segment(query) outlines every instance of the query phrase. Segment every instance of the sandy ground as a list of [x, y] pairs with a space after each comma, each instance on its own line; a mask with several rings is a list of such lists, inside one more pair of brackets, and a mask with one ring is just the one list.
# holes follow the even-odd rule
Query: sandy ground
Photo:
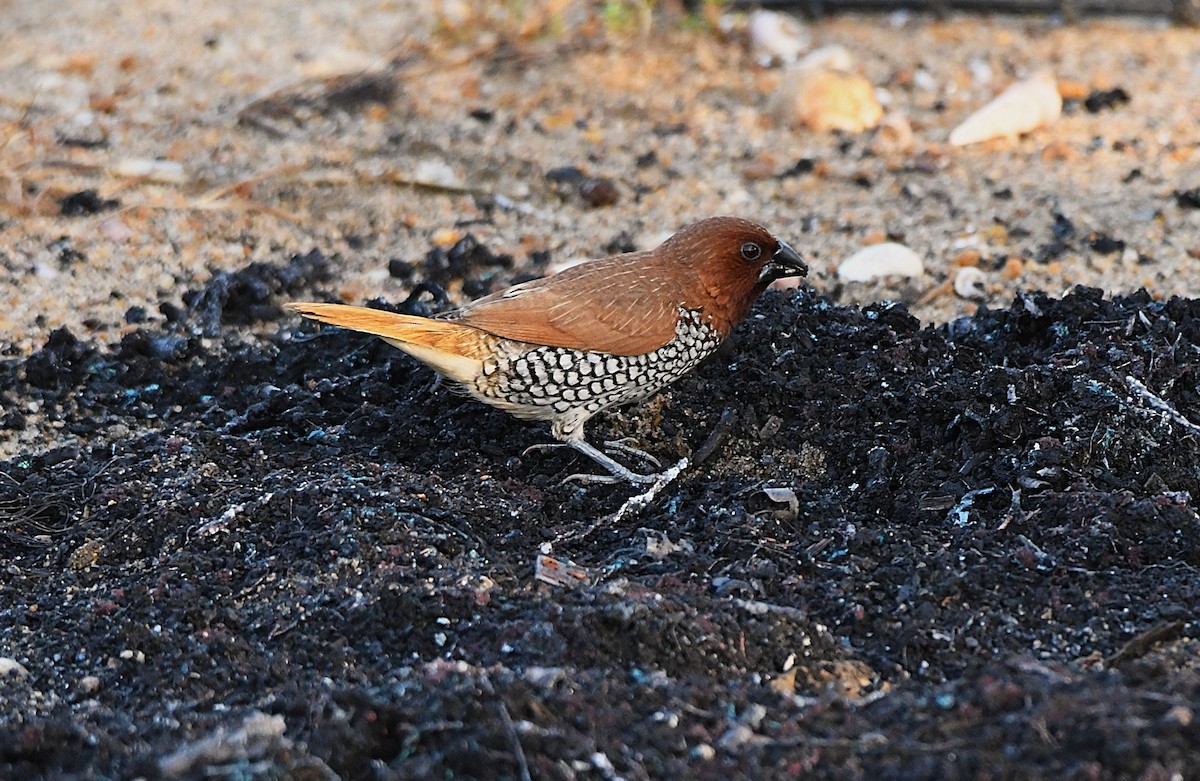
[[[28, 353], [59, 325], [93, 331], [101, 342], [119, 336], [130, 306], [150, 310], [218, 271], [314, 249], [337, 257], [343, 298], [404, 297], [415, 280], [388, 277], [389, 260], [420, 261], [432, 240], [464, 228], [524, 264], [534, 251], [548, 251], [555, 263], [600, 256], [613, 246], [648, 246], [679, 225], [719, 212], [752, 216], [786, 237], [814, 262], [813, 285], [845, 300], [906, 299], [923, 321], [945, 321], [976, 306], [938, 287], [965, 257], [985, 270], [986, 301], [1003, 305], [1018, 288], [1061, 292], [1079, 282], [1121, 292], [1145, 286], [1158, 295], [1197, 294], [1200, 211], [1178, 207], [1174, 192], [1199, 187], [1200, 62], [1197, 33], [1150, 21], [1109, 20], [1062, 28], [1038, 19], [841, 18], [812, 24], [814, 45], [843, 44], [892, 112], [910, 117], [916, 136], [911, 150], [873, 152], [873, 136], [813, 134], [771, 111], [782, 71], [755, 66], [740, 35], [722, 37], [669, 21], [648, 32], [611, 33], [593, 22], [521, 37], [517, 25], [436, 24], [428, 3], [366, 2], [228, 3], [8, 0], [0, 33], [0, 328], [10, 352]], [[1015, 79], [1046, 68], [1083, 91], [1123, 88], [1132, 102], [1092, 114], [1075, 101], [1057, 124], [1024, 138], [956, 149], [944, 143], [950, 128]], [[885, 236], [904, 242], [924, 258], [928, 274], [913, 283], [841, 291], [830, 271], [848, 254]], [[557, 192], [544, 174], [563, 165], [614, 180], [622, 197], [616, 206], [594, 210]], [[319, 78], [365, 71], [381, 74], [376, 93], [340, 102]], [[60, 199], [91, 188], [114, 208], [80, 216], [63, 216]], [[1124, 242], [1126, 250], [1100, 254], [1086, 244], [1093, 231]], [[1067, 218], [1075, 233], [1051, 253], [1056, 213]], [[802, 159], [814, 163], [812, 173], [776, 178]], [[496, 195], [518, 201], [522, 209], [491, 208]], [[272, 95], [266, 116], [246, 107]], [[171, 163], [139, 179], [153, 159]], [[409, 186], [415, 180], [450, 186], [441, 190]]]

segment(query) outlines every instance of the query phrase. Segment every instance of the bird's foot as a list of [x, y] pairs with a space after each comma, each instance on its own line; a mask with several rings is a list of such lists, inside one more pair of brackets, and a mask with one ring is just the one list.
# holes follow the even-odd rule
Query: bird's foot
[[[663, 476], [658, 473], [645, 474], [634, 472], [583, 440], [570, 440], [565, 444], [594, 460], [608, 471], [610, 475], [600, 475], [581, 473], [569, 475], [561, 483], [576, 482], [587, 484], [610, 484], [624, 482], [639, 485], [655, 483]], [[656, 466], [660, 463], [650, 455], [634, 448], [618, 443], [605, 443], [614, 449], [643, 457]]]
[[[609, 440], [604, 442], [604, 449], [611, 451], [615, 451], [635, 457], [661, 470], [662, 466], [658, 458], [647, 452], [625, 443], [628, 440]], [[574, 447], [571, 442], [555, 442], [553, 443], [539, 443], [528, 446], [522, 453], [523, 456], [533, 452], [551, 450], [566, 447]], [[589, 450], [584, 452], [591, 457], [593, 450], [589, 444]], [[605, 463], [606, 469], [609, 465]]]
[[625, 443], [629, 440], [609, 440], [604, 442], [605, 449], [612, 451], [614, 450], [639, 459], [650, 464], [657, 469], [661, 469], [662, 465], [659, 459], [647, 452], [631, 445]]
[[[591, 485], [607, 485], [624, 482], [636, 485], [644, 485], [654, 483], [662, 479], [669, 471], [644, 474], [631, 470], [597, 448], [582, 440], [572, 440], [559, 443], [539, 443], [527, 447], [522, 454], [565, 447], [570, 447], [587, 456], [605, 468], [610, 474], [598, 474], [580, 473], [572, 474], [562, 480], [561, 484], [573, 482]], [[661, 462], [653, 455], [620, 441], [605, 441], [605, 448], [630, 455], [656, 467], [661, 469]]]

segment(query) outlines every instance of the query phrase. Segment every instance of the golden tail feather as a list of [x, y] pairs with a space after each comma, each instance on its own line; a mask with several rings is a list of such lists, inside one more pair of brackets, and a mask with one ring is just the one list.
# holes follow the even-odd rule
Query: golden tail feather
[[312, 320], [378, 336], [394, 346], [406, 352], [452, 380], [470, 384], [482, 370], [482, 361], [487, 352], [486, 334], [472, 327], [446, 320], [438, 320], [347, 305], [319, 303], [288, 303], [286, 307]]

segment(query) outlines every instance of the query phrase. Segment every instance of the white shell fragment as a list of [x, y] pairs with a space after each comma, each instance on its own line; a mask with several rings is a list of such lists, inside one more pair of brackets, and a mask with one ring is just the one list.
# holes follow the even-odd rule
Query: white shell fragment
[[131, 158], [119, 162], [111, 169], [111, 173], [116, 176], [126, 178], [140, 178], [159, 183], [182, 183], [186, 180], [184, 168], [181, 163], [167, 160], [143, 158]]
[[412, 176], [414, 181], [431, 186], [455, 189], [460, 188], [464, 185], [459, 179], [452, 167], [444, 161], [439, 159], [428, 158], [420, 161], [416, 166]]
[[795, 66], [799, 69], [816, 70], [829, 70], [845, 72], [851, 72], [855, 66], [854, 56], [843, 46], [834, 44], [824, 46], [810, 52]]
[[1062, 109], [1062, 100], [1054, 75], [1046, 70], [1029, 79], [1015, 83], [989, 103], [971, 115], [950, 134], [949, 140], [952, 145], [959, 146], [1005, 137], [1011, 138], [1051, 124], [1060, 117]]
[[967, 266], [958, 269], [954, 279], [953, 287], [957, 296], [966, 299], [982, 299], [986, 294], [987, 274], [975, 266]]
[[915, 278], [924, 275], [924, 267], [922, 259], [913, 251], [906, 246], [896, 243], [887, 242], [869, 246], [859, 250], [840, 264], [837, 273], [839, 280], [846, 282], [863, 282], [890, 276]]
[[795, 63], [803, 52], [807, 51], [811, 45], [811, 34], [796, 18], [787, 15], [765, 10], [759, 10], [750, 15], [748, 29], [752, 53], [759, 65], [766, 67], [775, 63], [788, 64]]

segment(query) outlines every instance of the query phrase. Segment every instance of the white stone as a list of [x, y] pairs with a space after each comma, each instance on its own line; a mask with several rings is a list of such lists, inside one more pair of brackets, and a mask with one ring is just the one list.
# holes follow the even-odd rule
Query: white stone
[[796, 62], [802, 53], [811, 47], [811, 32], [792, 16], [765, 10], [758, 10], [751, 14], [748, 24], [748, 29], [752, 52], [757, 62], [764, 67], [777, 63], [788, 64]]
[[872, 245], [859, 250], [840, 264], [837, 273], [839, 280], [846, 282], [862, 282], [890, 276], [916, 278], [921, 277], [924, 273], [923, 261], [917, 254], [907, 247], [898, 243], [887, 242], [879, 244]]
[[126, 178], [142, 178], [154, 182], [178, 184], [186, 181], [186, 175], [182, 164], [178, 162], [158, 159], [140, 158], [130, 158], [118, 162], [111, 170], [114, 175]]
[[1031, 78], [1014, 84], [990, 102], [972, 114], [950, 133], [949, 141], [952, 145], [960, 146], [1003, 137], [1012, 138], [1053, 123], [1061, 116], [1062, 100], [1054, 75], [1048, 71], [1043, 71]]
[[797, 65], [797, 69], [826, 70], [849, 72], [853, 70], [855, 63], [853, 55], [843, 46], [836, 44], [831, 44], [819, 48], [808, 53]]
[[461, 182], [451, 166], [443, 160], [430, 158], [421, 161], [416, 165], [412, 178], [418, 182], [437, 187], [456, 188], [463, 187]]

